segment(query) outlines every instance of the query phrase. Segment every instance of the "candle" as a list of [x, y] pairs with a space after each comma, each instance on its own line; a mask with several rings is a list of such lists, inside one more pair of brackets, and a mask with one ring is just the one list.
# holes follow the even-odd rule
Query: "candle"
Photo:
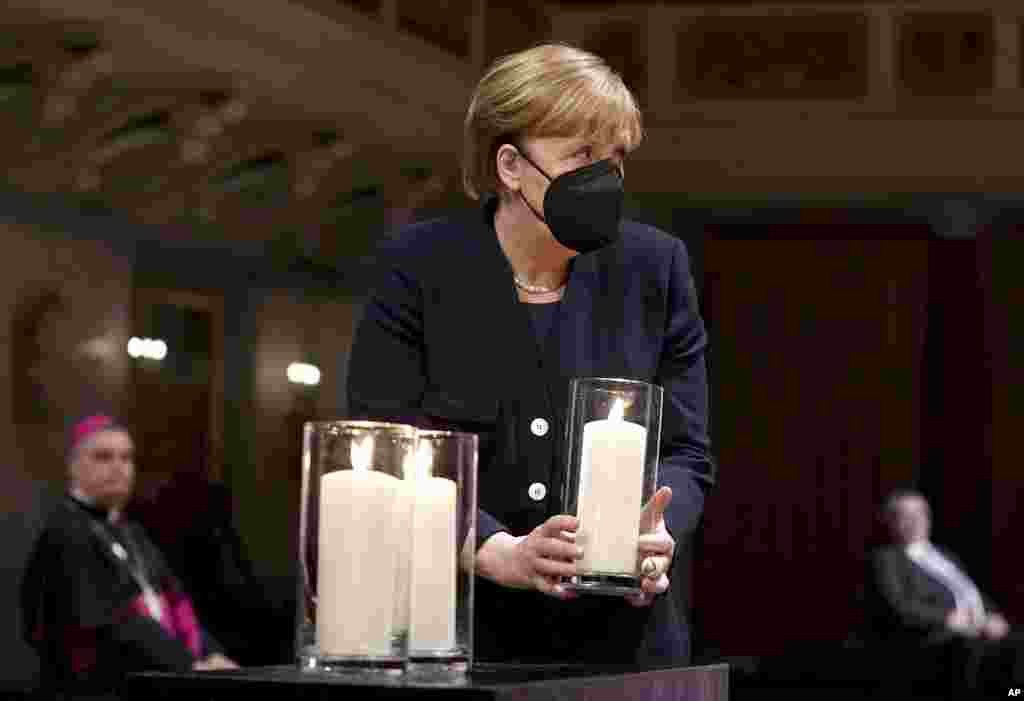
[[372, 461], [373, 439], [369, 436], [361, 442], [353, 442], [351, 452], [353, 469], [332, 472], [322, 476], [319, 519], [317, 639], [323, 655], [389, 655], [394, 632], [396, 586], [399, 577], [398, 566], [403, 533], [396, 525], [395, 513], [401, 511], [398, 496], [402, 481], [390, 475], [369, 469]]
[[418, 455], [407, 483], [413, 494], [410, 622], [410, 651], [430, 651], [451, 650], [455, 645], [456, 578], [456, 485], [454, 480], [432, 476], [433, 453], [430, 442], [421, 439]]
[[638, 527], [641, 510], [643, 474], [647, 429], [637, 424], [623, 420], [624, 407], [621, 399], [615, 399], [607, 420], [588, 421], [583, 428], [580, 481], [577, 513], [579, 520], [577, 543], [585, 551], [579, 567], [588, 572], [634, 573], [636, 568]]
[[456, 565], [455, 558], [455, 516], [456, 484], [450, 479], [432, 477], [423, 481], [418, 488], [414, 514], [411, 604], [410, 648], [414, 650], [451, 650], [455, 644]]

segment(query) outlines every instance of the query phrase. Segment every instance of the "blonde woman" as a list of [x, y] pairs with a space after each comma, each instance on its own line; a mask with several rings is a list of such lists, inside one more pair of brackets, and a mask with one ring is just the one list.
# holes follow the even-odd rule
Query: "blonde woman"
[[[348, 398], [352, 416], [473, 432], [480, 435], [475, 652], [482, 661], [685, 664], [690, 653], [683, 601], [666, 593], [681, 573], [671, 569], [679, 550], [686, 547], [715, 474], [707, 434], [706, 339], [685, 249], [680, 241], [654, 228], [621, 219], [626, 158], [642, 139], [641, 116], [631, 92], [599, 57], [564, 44], [545, 44], [499, 59], [479, 81], [465, 119], [464, 187], [469, 195], [483, 201], [477, 212], [408, 226], [384, 245], [381, 258], [386, 268], [356, 333], [349, 371]], [[560, 578], [575, 573], [580, 551], [572, 539], [577, 519], [559, 513], [565, 415], [570, 378], [606, 375], [654, 382], [665, 388], [659, 490], [644, 514], [656, 528], [638, 544], [646, 575], [642, 593], [629, 599], [573, 595], [559, 584]]]

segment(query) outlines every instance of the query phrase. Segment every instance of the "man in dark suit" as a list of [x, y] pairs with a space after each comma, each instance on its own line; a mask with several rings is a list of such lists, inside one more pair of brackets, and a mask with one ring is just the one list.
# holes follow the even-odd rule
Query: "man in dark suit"
[[1020, 637], [1011, 632], [1011, 627], [994, 602], [982, 593], [968, 575], [962, 562], [948, 550], [934, 545], [930, 541], [931, 517], [929, 505], [923, 495], [913, 490], [897, 490], [884, 500], [881, 515], [894, 542], [875, 551], [871, 557], [872, 576], [870, 583], [869, 613], [872, 631], [895, 647], [948, 653], [966, 666], [964, 684], [974, 689], [986, 679], [1003, 688], [1021, 682]]

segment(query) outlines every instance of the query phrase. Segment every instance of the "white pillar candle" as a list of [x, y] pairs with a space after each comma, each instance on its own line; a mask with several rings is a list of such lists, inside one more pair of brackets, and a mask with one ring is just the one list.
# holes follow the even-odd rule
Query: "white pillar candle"
[[638, 529], [641, 510], [643, 471], [647, 430], [643, 426], [623, 420], [623, 405], [621, 399], [616, 399], [607, 419], [587, 422], [583, 429], [580, 482], [577, 513], [579, 520], [577, 543], [585, 553], [579, 564], [584, 572], [634, 573], [636, 569]]
[[413, 494], [410, 623], [410, 651], [451, 650], [455, 645], [456, 575], [456, 483], [449, 479], [431, 476], [432, 462], [432, 451], [429, 443], [423, 442], [420, 448], [415, 474], [408, 484]]
[[401, 480], [382, 472], [369, 470], [372, 453], [372, 437], [361, 444], [353, 444], [352, 461], [354, 469], [331, 472], [322, 477], [320, 499], [317, 586], [317, 640], [322, 653], [329, 655], [386, 655], [390, 653], [394, 630], [396, 586], [398, 579], [398, 562], [403, 540], [394, 515], [401, 510], [398, 502]]

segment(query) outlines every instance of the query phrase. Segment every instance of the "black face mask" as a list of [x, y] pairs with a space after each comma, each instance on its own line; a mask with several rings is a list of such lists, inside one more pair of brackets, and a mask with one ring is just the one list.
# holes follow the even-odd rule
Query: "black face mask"
[[582, 253], [598, 250], [615, 242], [620, 237], [619, 226], [624, 195], [623, 179], [620, 168], [610, 159], [605, 159], [560, 175], [553, 179], [526, 155], [520, 148], [520, 155], [551, 182], [544, 197], [543, 207], [545, 216], [540, 215], [519, 191], [520, 196], [534, 215], [547, 225], [558, 242], [567, 248]]

